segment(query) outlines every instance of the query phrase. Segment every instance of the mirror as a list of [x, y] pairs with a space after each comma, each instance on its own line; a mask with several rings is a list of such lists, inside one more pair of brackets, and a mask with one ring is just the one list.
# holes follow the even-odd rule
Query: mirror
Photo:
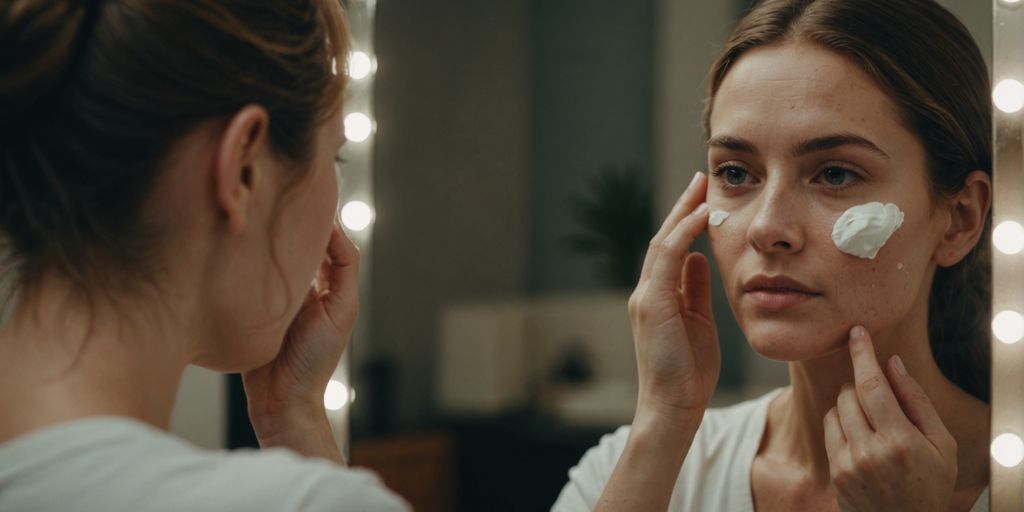
[[[637, 374], [626, 304], [649, 239], [696, 170], [707, 171], [707, 153], [700, 123], [708, 68], [750, 1], [682, 2], [671, 0], [588, 2], [569, 0], [428, 3], [399, 0], [377, 4], [372, 43], [376, 67], [373, 90], [372, 193], [375, 216], [371, 258], [364, 267], [364, 325], [349, 353], [356, 399], [351, 405], [353, 463], [372, 467], [420, 510], [529, 510], [550, 508], [567, 479], [567, 472], [601, 436], [631, 421], [635, 407]], [[787, 366], [757, 355], [743, 338], [716, 273], [713, 303], [721, 341], [722, 369], [711, 407], [741, 403], [789, 383]], [[985, 1], [941, 0], [969, 29], [991, 66], [992, 6]], [[702, 236], [695, 249], [710, 253], [709, 241]]]

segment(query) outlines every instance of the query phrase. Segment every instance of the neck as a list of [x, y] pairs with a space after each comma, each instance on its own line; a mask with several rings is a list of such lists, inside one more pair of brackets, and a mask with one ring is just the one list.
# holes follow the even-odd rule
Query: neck
[[98, 294], [89, 301], [74, 294], [72, 286], [60, 279], [44, 278], [20, 303], [10, 321], [0, 334], [0, 401], [8, 412], [0, 422], [0, 442], [41, 427], [91, 416], [112, 415], [135, 418], [166, 431], [182, 374], [189, 361], [186, 346], [180, 341], [189, 337], [179, 323], [170, 321], [167, 312], [143, 311], [138, 300], [110, 300], [108, 295]]
[[[854, 383], [854, 373], [848, 347], [843, 343], [834, 352], [816, 359], [789, 363], [791, 387], [772, 404], [762, 452], [804, 469], [808, 482], [817, 487], [826, 488], [830, 487], [830, 474], [824, 438], [823, 417], [836, 403], [841, 386]], [[958, 488], [982, 487], [988, 483], [988, 467], [987, 446], [989, 433], [988, 406], [960, 389], [942, 374], [931, 353], [927, 335], [926, 316], [922, 314], [903, 323], [894, 331], [871, 333], [880, 367], [884, 368], [889, 358], [896, 354], [900, 356], [912, 377], [921, 385], [936, 408], [946, 427], [958, 442]]]

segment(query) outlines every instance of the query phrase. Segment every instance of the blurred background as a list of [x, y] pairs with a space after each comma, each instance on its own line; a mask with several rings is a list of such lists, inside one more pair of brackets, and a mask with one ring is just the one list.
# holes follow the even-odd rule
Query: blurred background
[[[355, 138], [343, 149], [342, 203], [358, 202], [348, 232], [363, 251], [362, 319], [326, 402], [342, 443], [349, 442], [352, 465], [371, 467], [419, 510], [547, 510], [566, 481], [568, 469], [605, 433], [631, 421], [636, 395], [636, 371], [626, 306], [649, 238], [692, 176], [707, 165], [700, 123], [709, 66], [750, 1], [606, 0], [443, 0], [347, 0], [356, 50], [364, 53], [345, 110], [366, 117], [345, 119]], [[172, 430], [198, 444], [213, 448], [255, 446], [238, 377], [190, 369], [182, 386]], [[754, 398], [789, 381], [785, 365], [755, 355], [735, 324], [722, 289], [713, 293], [724, 361], [713, 407]], [[977, 0], [943, 0], [971, 30], [987, 58], [991, 53], [991, 3]], [[694, 249], [707, 250], [703, 238]]]

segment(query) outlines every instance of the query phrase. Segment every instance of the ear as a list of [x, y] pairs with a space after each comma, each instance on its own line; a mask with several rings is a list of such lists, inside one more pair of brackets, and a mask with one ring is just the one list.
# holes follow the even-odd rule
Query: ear
[[221, 136], [219, 145], [215, 155], [213, 173], [213, 187], [215, 200], [230, 232], [235, 233], [242, 231], [248, 222], [248, 216], [255, 196], [254, 192], [256, 185], [262, 181], [259, 172], [266, 154], [265, 147], [270, 117], [264, 108], [253, 105], [247, 105], [237, 112], [229, 121]]
[[967, 176], [964, 187], [951, 198], [948, 203], [950, 222], [934, 254], [934, 259], [939, 266], [950, 267], [962, 260], [974, 248], [982, 234], [988, 217], [992, 199], [992, 187], [990, 175], [977, 169]]

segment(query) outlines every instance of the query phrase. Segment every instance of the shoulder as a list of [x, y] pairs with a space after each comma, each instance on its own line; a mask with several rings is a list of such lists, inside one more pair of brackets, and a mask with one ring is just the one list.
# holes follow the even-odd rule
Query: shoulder
[[79, 421], [34, 433], [0, 446], [0, 486], [0, 509], [10, 510], [50, 508], [67, 509], [68, 504], [75, 503], [75, 510], [135, 510], [146, 511], [185, 510], [202, 511], [251, 509], [312, 512], [350, 510], [383, 511], [408, 510], [402, 500], [388, 491], [371, 472], [343, 468], [324, 460], [303, 458], [285, 449], [214, 452], [202, 450], [159, 430], [129, 420], [105, 418]]

